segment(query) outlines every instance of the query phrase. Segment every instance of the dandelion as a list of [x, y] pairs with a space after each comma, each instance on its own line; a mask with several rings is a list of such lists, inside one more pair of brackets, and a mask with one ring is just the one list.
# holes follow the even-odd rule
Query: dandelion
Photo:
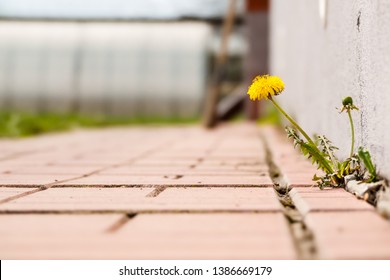
[[283, 110], [280, 106], [272, 97], [280, 94], [284, 89], [284, 83], [281, 78], [275, 76], [263, 75], [261, 76], [256, 76], [252, 83], [248, 89], [248, 94], [251, 100], [256, 100], [267, 99], [271, 101], [274, 105], [293, 125], [307, 140], [310, 144], [311, 143], [315, 148], [316, 146], [313, 141], [302, 128], [298, 125], [294, 119]]
[[[369, 177], [363, 181], [368, 182], [374, 182], [378, 180], [377, 172], [368, 151], [360, 147], [357, 154], [354, 153], [354, 142], [355, 138], [354, 131], [354, 126], [351, 114], [351, 110], [359, 110], [354, 104], [352, 97], [343, 98], [341, 112], [346, 111], [350, 120], [352, 144], [351, 144], [350, 157], [343, 161], [339, 161], [335, 156], [333, 151], [338, 149], [329, 139], [324, 136], [316, 136], [317, 141], [313, 141], [308, 135], [288, 113], [284, 111], [282, 107], [275, 101], [275, 96], [279, 95], [285, 88], [283, 81], [279, 77], [275, 76], [264, 75], [255, 77], [247, 92], [251, 100], [258, 100], [265, 99], [271, 101], [278, 111], [282, 113], [295, 128], [285, 127], [289, 138], [293, 139], [294, 147], [299, 146], [303, 155], [312, 160], [312, 163], [317, 165], [318, 168], [325, 172], [325, 175], [318, 177], [316, 174], [313, 178], [318, 184], [321, 189], [328, 186], [333, 187], [338, 187], [345, 186], [346, 182], [346, 176], [352, 175], [356, 178], [363, 178], [364, 174], [369, 173]], [[361, 169], [360, 164], [362, 160], [366, 170]], [[305, 142], [299, 135], [296, 130], [298, 130], [306, 140]]]
[[322, 154], [322, 153], [314, 142], [308, 135], [290, 115], [282, 109], [282, 107], [274, 100], [273, 96], [279, 95], [284, 89], [284, 83], [280, 77], [274, 76], [265, 75], [261, 76], [257, 76], [247, 90], [251, 100], [257, 100], [266, 99], [271, 101], [274, 105], [289, 121], [306, 139], [309, 143], [305, 143], [292, 131], [289, 135], [293, 136], [296, 141], [295, 143], [300, 145], [302, 151], [305, 155], [309, 153], [311, 156], [315, 156], [315, 161], [319, 164], [323, 166], [327, 173], [333, 174], [334, 172], [333, 168], [329, 164]]
[[249, 95], [251, 100], [253, 100], [270, 99], [272, 96], [280, 94], [284, 89], [284, 84], [282, 80], [278, 77], [276, 76], [263, 75], [263, 76], [256, 76], [248, 90], [248, 95]]

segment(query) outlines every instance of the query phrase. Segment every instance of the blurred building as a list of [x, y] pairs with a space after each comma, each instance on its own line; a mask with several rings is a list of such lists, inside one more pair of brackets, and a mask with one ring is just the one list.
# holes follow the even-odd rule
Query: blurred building
[[[19, 18], [24, 19], [28, 18], [45, 19], [101, 20], [112, 20], [116, 19], [129, 20], [176, 20], [186, 18], [190, 18], [217, 19], [223, 17], [230, 1], [224, 0], [130, 0], [132, 1], [124, 0], [2, 0], [0, 3], [0, 16], [4, 18]], [[238, 7], [242, 12], [243, 6], [242, 1], [241, 0]]]
[[[222, 0], [195, 0], [191, 1], [171, 0], [158, 1], [148, 0], [131, 1], [119, 0], [55, 0], [1, 0], [0, 6], [0, 106], [4, 109], [11, 109], [46, 112], [51, 111], [132, 115], [193, 117], [200, 113], [210, 70], [211, 57], [218, 47], [219, 38], [216, 34], [225, 12], [228, 1]], [[234, 36], [229, 49], [233, 55], [241, 56], [246, 51], [241, 36]], [[242, 11], [242, 1], [238, 2]]]
[[207, 77], [207, 63], [211, 30], [208, 25], [199, 23], [112, 23], [33, 22], [0, 22], [0, 89], [2, 105], [6, 108], [21, 110], [94, 113], [102, 113], [122, 115], [131, 115], [166, 116], [172, 114], [180, 116], [195, 116], [200, 109], [202, 98], [205, 92]]

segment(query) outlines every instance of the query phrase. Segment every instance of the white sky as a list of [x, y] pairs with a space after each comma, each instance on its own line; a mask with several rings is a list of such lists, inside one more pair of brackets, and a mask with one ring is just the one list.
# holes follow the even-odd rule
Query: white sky
[[121, 19], [132, 18], [173, 19], [183, 16], [210, 17], [220, 16], [224, 14], [229, 1], [227, 0], [0, 0], [0, 16], [13, 17], [77, 18], [106, 18], [104, 19], [114, 18]]

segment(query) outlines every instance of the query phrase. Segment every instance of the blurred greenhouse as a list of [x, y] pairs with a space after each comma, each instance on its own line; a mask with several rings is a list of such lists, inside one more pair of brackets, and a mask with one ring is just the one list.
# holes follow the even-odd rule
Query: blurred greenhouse
[[[93, 1], [3, 0], [0, 4], [0, 103], [3, 110], [11, 110], [35, 112], [50, 112], [139, 116], [197, 117], [201, 112], [212, 68], [213, 57], [218, 49], [221, 23], [227, 8], [228, 1], [221, 0], [183, 1], [177, 0], [151, 1], [133, 1], [115, 0]], [[231, 72], [235, 73], [233, 79], [240, 79], [242, 60], [246, 47], [242, 32], [236, 30], [232, 36], [228, 51], [231, 58], [237, 62]], [[242, 13], [242, 1], [238, 1], [239, 13]]]

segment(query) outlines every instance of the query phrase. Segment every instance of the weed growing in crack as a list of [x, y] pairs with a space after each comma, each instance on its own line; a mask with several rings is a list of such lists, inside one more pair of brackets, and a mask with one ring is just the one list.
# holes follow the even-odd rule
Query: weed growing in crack
[[313, 178], [321, 189], [325, 187], [345, 187], [345, 178], [348, 176], [364, 182], [374, 182], [378, 181], [378, 176], [369, 152], [360, 146], [355, 154], [355, 135], [354, 126], [351, 111], [359, 109], [353, 104], [353, 100], [350, 96], [343, 99], [340, 113], [346, 112], [348, 116], [351, 130], [351, 145], [349, 157], [342, 161], [335, 156], [334, 151], [338, 149], [325, 135], [315, 136], [314, 141], [288, 113], [274, 100], [273, 96], [279, 95], [284, 89], [284, 83], [279, 77], [275, 76], [263, 75], [255, 78], [248, 89], [248, 94], [251, 100], [258, 100], [265, 99], [270, 100], [273, 104], [287, 119], [291, 123], [293, 127], [286, 127], [287, 136], [292, 139], [295, 147], [299, 147], [303, 155], [310, 159], [317, 168], [323, 171], [324, 175], [320, 176], [314, 175]]

